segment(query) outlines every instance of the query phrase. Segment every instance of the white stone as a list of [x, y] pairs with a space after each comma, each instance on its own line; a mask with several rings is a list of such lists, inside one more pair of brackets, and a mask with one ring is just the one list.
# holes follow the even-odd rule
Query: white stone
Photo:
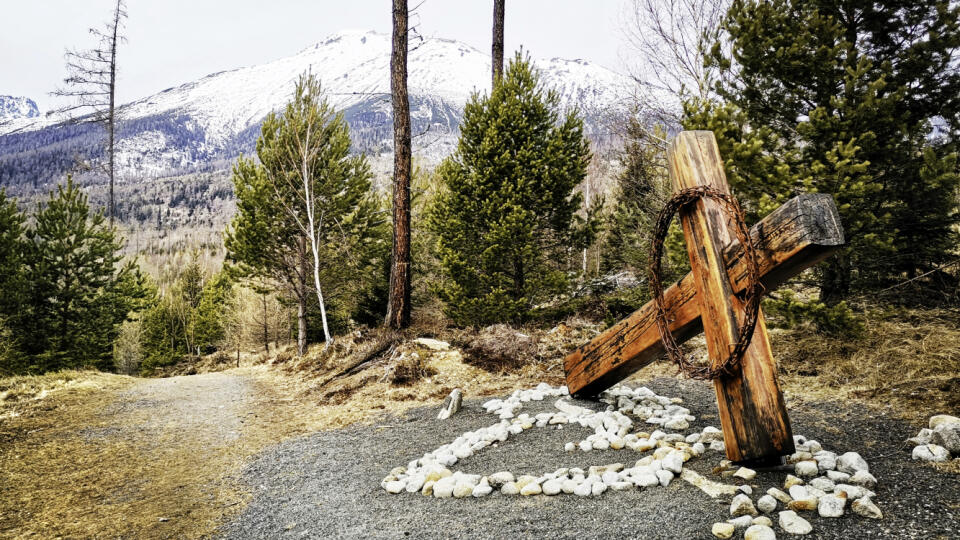
[[752, 495], [753, 491], [752, 487], [750, 485], [744, 484], [739, 486], [738, 485], [738, 490], [747, 495]]
[[681, 471], [683, 466], [683, 454], [679, 452], [671, 452], [661, 460], [661, 464], [662, 468], [678, 475]]
[[736, 478], [742, 479], [746, 481], [750, 481], [754, 479], [757, 474], [754, 470], [745, 467], [741, 467], [732, 475]]
[[915, 446], [923, 445], [931, 443], [932, 441], [933, 430], [926, 428], [920, 430], [917, 436], [907, 439], [907, 441]]
[[805, 535], [810, 533], [813, 529], [811, 524], [805, 519], [801, 517], [793, 511], [787, 510], [779, 513], [779, 526], [787, 533], [793, 535]]
[[818, 504], [818, 512], [821, 517], [835, 518], [843, 516], [845, 507], [847, 501], [846, 494], [842, 492], [837, 495], [827, 495], [819, 499]]
[[830, 471], [835, 469], [837, 464], [837, 456], [835, 453], [821, 450], [813, 455], [814, 459], [817, 463], [818, 469], [822, 472]]
[[772, 528], [764, 525], [752, 525], [744, 532], [744, 540], [776, 540], [776, 535]]
[[721, 452], [725, 452], [725, 445], [724, 441], [720, 440], [716, 440], [711, 442], [709, 448], [714, 451]]
[[393, 494], [397, 494], [403, 491], [406, 486], [405, 482], [399, 481], [390, 481], [392, 482], [387, 482], [385, 488], [387, 492]]
[[574, 494], [580, 496], [589, 496], [591, 493], [591, 484], [585, 482], [577, 485], [574, 490]]
[[960, 424], [960, 418], [954, 416], [948, 415], [942, 414], [944, 415], [936, 415], [932, 416], [929, 420], [929, 428], [934, 431], [939, 425], [948, 424]]
[[815, 477], [819, 472], [818, 463], [815, 461], [801, 461], [795, 464], [795, 472], [798, 477]]
[[863, 470], [869, 472], [869, 467], [866, 461], [856, 452], [848, 452], [838, 457], [837, 463], [837, 470], [847, 473], [852, 475], [858, 471]]
[[502, 485], [500, 490], [503, 495], [515, 495], [519, 494], [520, 490], [514, 482], [508, 482]]
[[848, 480], [853, 484], [870, 489], [876, 488], [877, 480], [873, 475], [866, 471], [858, 471]]
[[777, 488], [771, 488], [767, 490], [767, 494], [783, 504], [789, 503], [792, 499], [788, 494]]
[[511, 472], [505, 471], [501, 471], [488, 476], [488, 481], [491, 486], [495, 488], [498, 488], [509, 482], [514, 482], [515, 478]]
[[836, 483], [844, 482], [848, 481], [852, 477], [848, 474], [837, 471], [830, 470], [826, 472], [828, 478]]
[[727, 523], [733, 525], [739, 529], [746, 528], [752, 525], [753, 517], [749, 515], [745, 515], [739, 517], [728, 520]]
[[525, 485], [524, 485], [520, 492], [521, 495], [526, 496], [541, 494], [542, 493], [542, 489], [541, 485], [535, 482], [531, 482]]
[[689, 427], [689, 423], [685, 420], [681, 418], [676, 418], [670, 420], [663, 424], [665, 429], [678, 430], [684, 430]]
[[879, 508], [875, 505], [869, 497], [865, 497], [853, 501], [851, 508], [853, 512], [861, 516], [873, 519], [882, 519], [883, 515]]
[[960, 457], [960, 422], [957, 423], [946, 423], [938, 424], [933, 430], [931, 438], [931, 443], [944, 447], [951, 453]]
[[483, 497], [488, 495], [492, 493], [493, 489], [489, 484], [480, 484], [473, 488], [472, 495], [474, 497]]
[[765, 516], [759, 516], [752, 519], [752, 525], [763, 525], [768, 527], [772, 527], [773, 523], [771, 519]]
[[426, 347], [429, 349], [436, 351], [446, 351], [450, 349], [450, 344], [444, 341], [437, 340], [429, 338], [421, 338], [423, 337], [412, 340], [415, 343]]
[[647, 488], [659, 485], [659, 480], [655, 474], [651, 473], [643, 474], [636, 477], [634, 482], [637, 486], [643, 488]]
[[548, 495], [555, 495], [559, 494], [562, 490], [563, 481], [557, 479], [552, 479], [545, 481], [542, 485], [542, 490], [543, 494]]
[[579, 483], [571, 479], [567, 479], [562, 481], [561, 485], [561, 489], [563, 493], [568, 494], [573, 494], [575, 490]]
[[666, 487], [670, 484], [674, 477], [674, 473], [667, 470], [658, 470], [655, 474], [658, 479], [661, 486]]
[[933, 444], [916, 446], [912, 452], [912, 459], [917, 460], [935, 462], [942, 462], [950, 460], [950, 455], [946, 448]]
[[770, 513], [776, 510], [778, 501], [775, 498], [768, 494], [767, 494], [760, 497], [757, 501], [756, 507], [760, 511], [764, 513]]
[[757, 511], [749, 497], [743, 494], [738, 494], [732, 500], [730, 508], [730, 514], [735, 517], [746, 515], [755, 516], [757, 515]]
[[809, 481], [809, 486], [825, 492], [829, 492], [833, 491], [835, 486], [835, 482], [826, 477], [819, 477], [813, 479]]
[[598, 496], [605, 492], [608, 489], [606, 484], [602, 482], [594, 482], [591, 487], [591, 495]]
[[735, 531], [735, 525], [728, 523], [714, 523], [710, 532], [717, 538], [726, 540], [731, 538]]

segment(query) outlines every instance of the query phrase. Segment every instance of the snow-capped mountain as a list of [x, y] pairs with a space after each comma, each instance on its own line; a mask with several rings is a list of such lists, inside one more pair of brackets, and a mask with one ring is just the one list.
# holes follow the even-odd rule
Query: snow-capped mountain
[[13, 120], [35, 118], [40, 115], [38, 107], [34, 101], [26, 97], [20, 97], [0, 95], [0, 124]]
[[[319, 77], [331, 103], [344, 112], [357, 150], [374, 155], [392, 153], [392, 110], [389, 92], [390, 36], [368, 31], [342, 31], [292, 56], [260, 65], [216, 73], [122, 106], [118, 158], [122, 176], [131, 179], [162, 176], [186, 170], [225, 168], [239, 152], [251, 153], [263, 119], [269, 112], [280, 109], [289, 99], [296, 79], [308, 69]], [[425, 161], [435, 161], [450, 153], [455, 144], [464, 105], [473, 92], [489, 90], [490, 56], [468, 45], [452, 40], [432, 38], [412, 49], [407, 63], [415, 152]], [[16, 120], [0, 126], [0, 185], [14, 183], [25, 174], [32, 156], [55, 157], [70, 155], [100, 155], [97, 126], [61, 125], [51, 116]], [[588, 133], [598, 137], [605, 131], [604, 120], [610, 112], [621, 110], [630, 89], [629, 79], [601, 66], [581, 60], [533, 59], [545, 85], [559, 92], [563, 106], [579, 108], [585, 118]], [[10, 155], [19, 157], [20, 169], [14, 169]]]

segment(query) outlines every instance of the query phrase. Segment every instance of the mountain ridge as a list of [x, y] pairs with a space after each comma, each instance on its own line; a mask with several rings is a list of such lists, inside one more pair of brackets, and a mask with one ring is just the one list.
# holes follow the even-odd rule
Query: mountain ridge
[[[295, 79], [308, 69], [318, 75], [332, 105], [345, 113], [357, 150], [375, 157], [392, 153], [392, 110], [389, 94], [390, 36], [371, 31], [349, 30], [332, 34], [292, 55], [261, 64], [220, 71], [122, 105], [117, 158], [120, 176], [134, 181], [187, 171], [221, 169], [241, 152], [251, 153], [264, 116], [280, 108], [288, 101]], [[465, 43], [445, 38], [431, 38], [411, 47], [408, 68], [412, 120], [415, 151], [421, 161], [436, 162], [454, 150], [464, 105], [473, 93], [489, 91], [490, 56]], [[46, 183], [61, 175], [66, 153], [96, 161], [101, 157], [96, 126], [62, 125], [54, 115], [16, 120], [0, 126], [0, 185], [21, 185], [33, 171], [32, 183]], [[625, 110], [632, 82], [626, 77], [586, 60], [532, 59], [542, 76], [543, 85], [558, 92], [563, 108], [577, 107], [584, 117], [587, 133], [595, 138], [607, 133], [606, 118]], [[44, 156], [60, 165], [37, 166], [34, 158]]]

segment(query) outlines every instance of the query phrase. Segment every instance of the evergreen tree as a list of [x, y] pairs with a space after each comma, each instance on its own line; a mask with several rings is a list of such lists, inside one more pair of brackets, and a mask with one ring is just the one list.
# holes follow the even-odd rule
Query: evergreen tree
[[432, 230], [438, 235], [438, 251], [449, 279], [437, 287], [450, 315], [460, 323], [474, 324], [523, 319], [532, 306], [563, 290], [567, 280], [559, 262], [570, 256], [569, 250], [585, 243], [575, 215], [581, 204], [581, 196], [573, 190], [584, 179], [590, 154], [583, 132], [582, 121], [574, 111], [561, 117], [557, 93], [542, 89], [538, 75], [529, 61], [517, 54], [501, 80], [486, 97], [475, 94], [465, 108], [457, 151], [437, 169], [446, 190], [439, 194], [429, 218]]
[[[923, 272], [949, 259], [957, 246], [957, 174], [954, 156], [960, 120], [960, 74], [950, 63], [960, 44], [959, 7], [945, 0], [887, 0], [876, 2], [801, 0], [737, 0], [732, 4], [724, 24], [730, 50], [717, 44], [711, 59], [728, 72], [717, 90], [727, 103], [687, 103], [685, 128], [714, 129], [727, 165], [730, 183], [757, 218], [785, 199], [803, 190], [831, 193], [836, 199], [851, 248], [821, 264], [821, 300], [832, 306], [856, 286], [871, 286]], [[929, 136], [932, 121], [944, 121], [948, 136], [936, 141]]]
[[24, 248], [25, 216], [18, 209], [15, 200], [8, 198], [4, 189], [0, 189], [0, 292], [0, 317], [7, 319], [17, 317], [23, 299], [24, 283]]
[[133, 261], [122, 264], [122, 242], [105, 222], [102, 212], [91, 214], [86, 196], [68, 178], [66, 186], [58, 186], [57, 194], [51, 193], [48, 202], [38, 207], [33, 226], [25, 232], [27, 247], [25, 253], [29, 316], [23, 318], [20, 327], [24, 352], [31, 356], [31, 371], [45, 371], [70, 367], [95, 367], [101, 369], [112, 369], [112, 346], [119, 332], [119, 328], [131, 312], [141, 308], [144, 295], [144, 281]]
[[[369, 167], [363, 155], [350, 155], [349, 129], [341, 113], [336, 113], [323, 98], [318, 82], [310, 76], [300, 79], [292, 101], [280, 115], [271, 113], [264, 122], [257, 144], [258, 162], [241, 156], [234, 168], [233, 179], [237, 201], [237, 212], [225, 236], [228, 260], [236, 264], [235, 271], [244, 276], [265, 278], [276, 283], [280, 291], [292, 293], [298, 306], [298, 350], [305, 353], [310, 305], [316, 298], [314, 263], [327, 302], [341, 306], [355, 305], [358, 287], [370, 285], [370, 276], [379, 272], [382, 259], [389, 250], [385, 238], [389, 230], [371, 189]], [[310, 220], [308, 210], [314, 214], [316, 254], [312, 248], [307, 224]], [[308, 163], [296, 163], [289, 156], [303, 156]]]

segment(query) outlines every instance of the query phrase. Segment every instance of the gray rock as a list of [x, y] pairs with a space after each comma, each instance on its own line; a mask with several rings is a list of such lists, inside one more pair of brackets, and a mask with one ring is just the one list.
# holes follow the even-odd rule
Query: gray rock
[[866, 461], [856, 452], [848, 452], [838, 457], [837, 463], [837, 470], [847, 473], [852, 475], [858, 471], [863, 470], [869, 472], [869, 467]]
[[777, 509], [777, 499], [768, 494], [769, 495], [764, 495], [758, 499], [756, 506], [757, 506], [758, 510], [764, 513], [770, 513]]
[[445, 400], [441, 410], [436, 419], [442, 420], [447, 419], [460, 410], [462, 403], [462, 391], [459, 389], [454, 389]]
[[818, 512], [821, 517], [834, 518], [843, 516], [847, 500], [845, 492], [841, 492], [836, 495], [827, 495], [819, 499], [818, 504]]
[[756, 516], [758, 513], [749, 497], [743, 494], [738, 494], [732, 500], [730, 508], [730, 512], [732, 516], [737, 517], [745, 515]]
[[879, 508], [875, 505], [869, 497], [865, 497], [853, 501], [851, 508], [853, 512], [861, 516], [873, 519], [882, 519], [883, 515]]
[[931, 443], [941, 446], [945, 448], [954, 455], [960, 455], [960, 423], [944, 423], [938, 425], [933, 430], [931, 439]]
[[788, 511], [779, 512], [779, 526], [787, 533], [793, 535], [805, 535], [810, 533], [813, 529], [811, 524], [805, 519], [801, 517], [793, 511]]
[[915, 460], [937, 462], [942, 462], [950, 460], [950, 455], [946, 448], [933, 444], [927, 444], [914, 447], [912, 454], [912, 459]]
[[744, 540], [776, 540], [776, 535], [772, 528], [764, 525], [753, 525], [747, 529], [744, 534]]

